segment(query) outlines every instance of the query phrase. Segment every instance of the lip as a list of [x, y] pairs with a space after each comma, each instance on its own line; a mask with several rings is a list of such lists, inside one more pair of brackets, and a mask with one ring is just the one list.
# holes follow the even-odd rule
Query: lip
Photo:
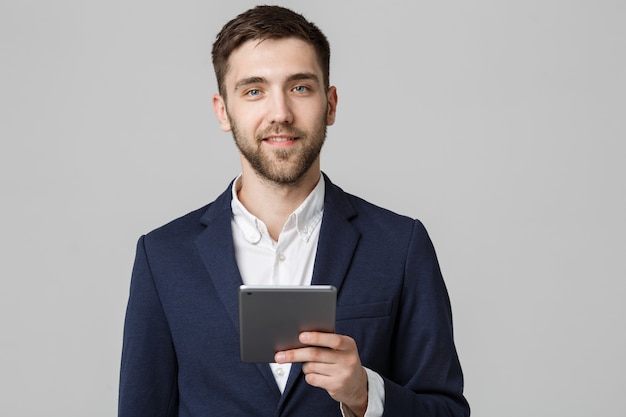
[[297, 137], [292, 135], [284, 134], [280, 134], [276, 135], [270, 135], [264, 138], [264, 140], [273, 140], [277, 141], [288, 140], [292, 140], [297, 139]]
[[274, 135], [263, 138], [263, 142], [273, 146], [283, 147], [292, 145], [300, 138], [294, 136], [286, 135]]

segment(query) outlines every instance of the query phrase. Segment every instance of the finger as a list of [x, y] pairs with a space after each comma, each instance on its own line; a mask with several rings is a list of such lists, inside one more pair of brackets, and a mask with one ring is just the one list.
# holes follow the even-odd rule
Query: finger
[[327, 376], [331, 376], [337, 374], [338, 370], [337, 365], [333, 363], [313, 362], [308, 362], [303, 363], [302, 367], [302, 371], [305, 375], [308, 374], [317, 374]]
[[327, 392], [334, 394], [338, 387], [336, 380], [332, 376], [316, 373], [305, 373], [304, 376], [305, 380], [309, 385], [327, 390]]
[[333, 366], [327, 367], [323, 365], [317, 364], [313, 366], [307, 366], [312, 363], [306, 363], [303, 367], [303, 371], [306, 382], [310, 385], [324, 389], [329, 393], [331, 397], [341, 402], [352, 397], [362, 396], [363, 392], [367, 393], [367, 376], [365, 371], [362, 367], [355, 372], [348, 372], [348, 370]]
[[336, 333], [310, 332], [304, 332], [299, 335], [300, 342], [306, 345], [324, 347], [336, 350], [347, 350], [356, 349], [356, 344], [353, 339], [347, 336], [335, 334]]
[[301, 348], [277, 352], [274, 358], [277, 363], [313, 362], [326, 362], [331, 363], [333, 359], [332, 355], [333, 351], [327, 348], [319, 347], [305, 347]]

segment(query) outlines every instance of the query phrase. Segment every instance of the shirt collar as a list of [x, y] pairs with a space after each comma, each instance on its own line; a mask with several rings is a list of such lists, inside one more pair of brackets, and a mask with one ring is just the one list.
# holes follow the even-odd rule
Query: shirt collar
[[[305, 242], [308, 241], [313, 232], [322, 220], [325, 191], [325, 183], [323, 175], [321, 175], [317, 185], [301, 204], [288, 218], [283, 228], [284, 231], [295, 227], [298, 234]], [[240, 182], [241, 175], [239, 175], [232, 184], [232, 198], [231, 205], [233, 220], [243, 233], [243, 235], [248, 242], [252, 244], [257, 244], [262, 238], [264, 234], [268, 235], [266, 226], [262, 221], [250, 213], [243, 205], [238, 198], [237, 194], [238, 186]]]

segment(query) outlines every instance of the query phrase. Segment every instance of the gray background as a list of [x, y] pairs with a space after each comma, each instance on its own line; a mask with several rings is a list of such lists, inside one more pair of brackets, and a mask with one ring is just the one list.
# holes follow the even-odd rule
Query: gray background
[[[331, 78], [339, 93], [338, 117], [323, 152], [323, 168], [340, 186], [373, 202], [424, 221], [437, 248], [453, 304], [457, 344], [466, 376], [466, 393], [476, 417], [624, 415], [623, 395], [626, 383], [624, 318], [626, 314], [625, 222], [626, 4], [623, 0], [446, 1], [430, 2], [390, 0], [383, 2], [317, 0], [284, 2], [314, 20], [327, 34], [333, 47]], [[0, 224], [0, 408], [5, 416], [110, 416], [115, 414], [123, 319], [136, 240], [143, 233], [212, 200], [240, 170], [232, 138], [218, 129], [210, 103], [216, 87], [210, 63], [210, 45], [221, 25], [254, 2], [166, 1], [0, 0], [0, 182], [2, 197]]]

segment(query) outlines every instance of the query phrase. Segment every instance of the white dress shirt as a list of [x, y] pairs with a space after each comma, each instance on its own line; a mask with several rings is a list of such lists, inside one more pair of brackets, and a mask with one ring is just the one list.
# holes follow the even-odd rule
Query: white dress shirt
[[[266, 225], [247, 210], [239, 200], [237, 194], [240, 187], [240, 176], [234, 181], [232, 189], [232, 220], [231, 224], [237, 264], [244, 284], [249, 285], [310, 285], [312, 276], [324, 207], [325, 183], [322, 175], [315, 188], [304, 201], [288, 218], [279, 236], [278, 241], [274, 241], [269, 235]], [[377, 373], [365, 368], [368, 376], [368, 404], [366, 417], [382, 416], [384, 400], [384, 381]], [[282, 364], [271, 363], [271, 368], [280, 392], [284, 391], [292, 364]], [[352, 415], [348, 409], [342, 406], [342, 413], [346, 416]]]

